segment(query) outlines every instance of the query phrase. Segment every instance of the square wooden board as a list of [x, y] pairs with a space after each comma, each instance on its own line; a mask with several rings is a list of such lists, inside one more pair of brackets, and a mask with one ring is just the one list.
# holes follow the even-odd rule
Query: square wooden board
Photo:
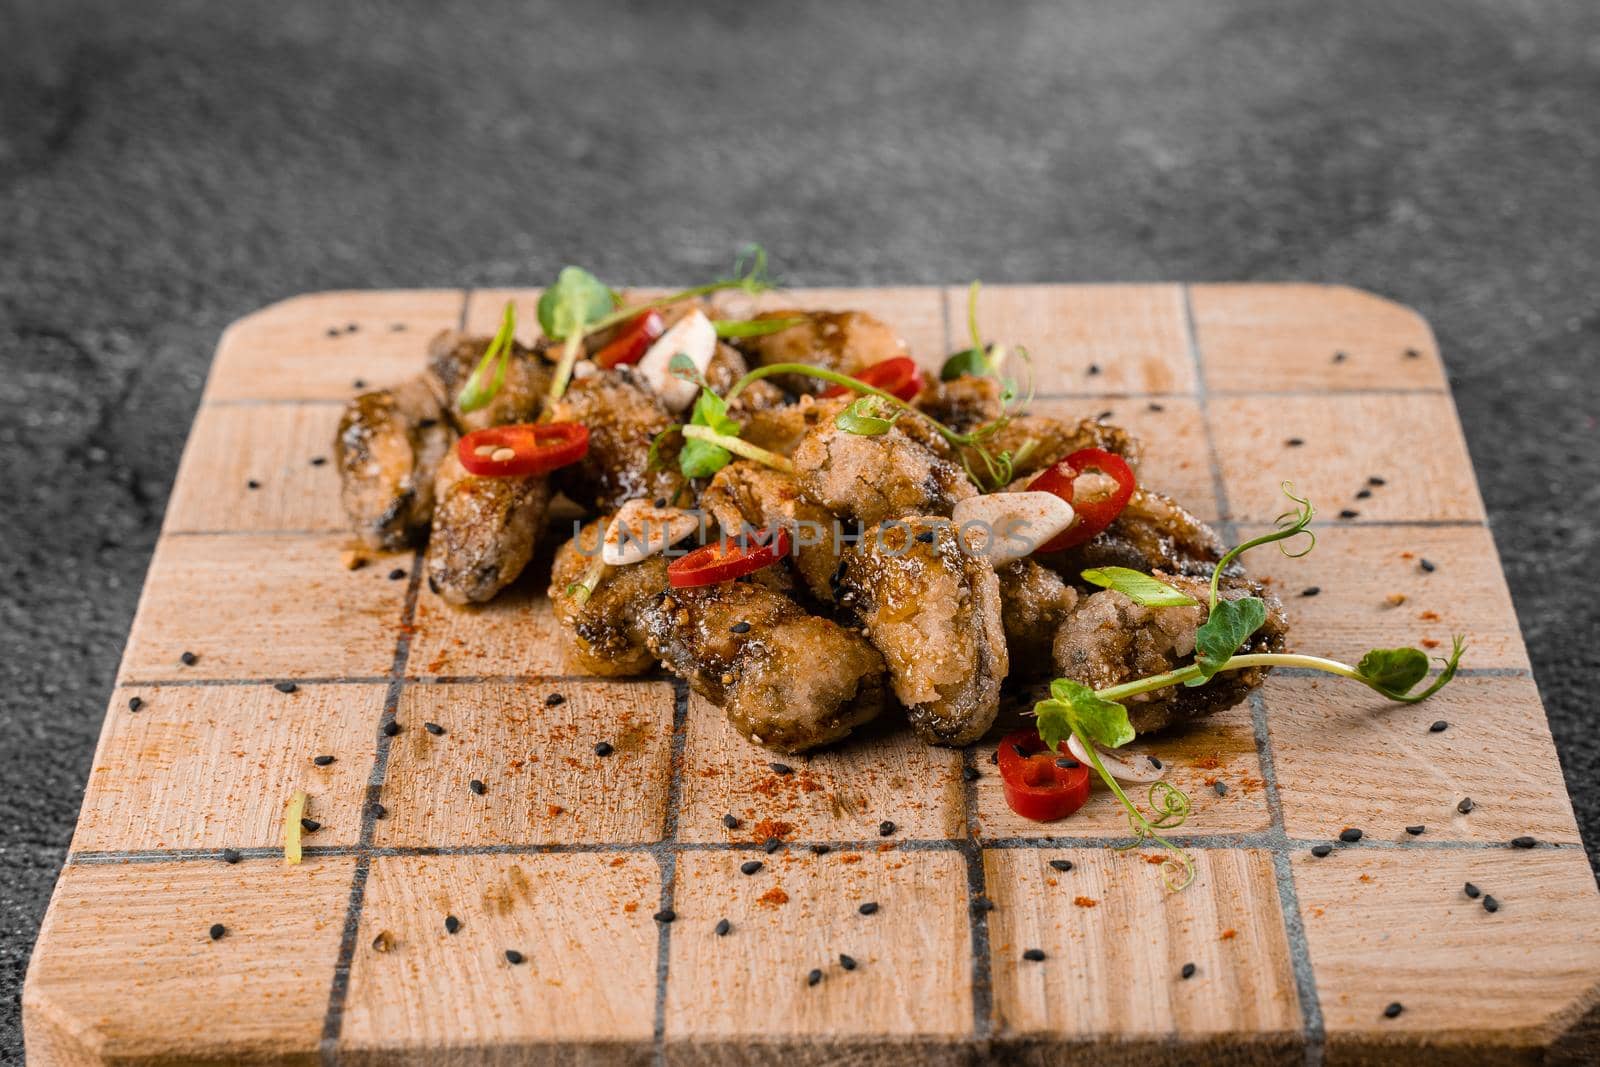
[[[1280, 671], [1250, 703], [1153, 742], [1194, 802], [1180, 839], [1195, 855], [1197, 881], [1173, 896], [1103, 790], [1072, 820], [1030, 824], [1006, 808], [987, 740], [964, 752], [927, 748], [893, 723], [781, 771], [676, 681], [582, 678], [564, 652], [537, 574], [482, 609], [458, 611], [420, 588], [416, 557], [403, 553], [348, 572], [330, 438], [345, 399], [417, 372], [428, 337], [446, 327], [491, 331], [507, 298], [531, 321], [538, 290], [315, 293], [268, 307], [229, 327], [219, 346], [113, 693], [75, 839], [39, 938], [23, 997], [28, 1057], [36, 1064], [221, 1062], [602, 1063], [1062, 1062], [1406, 1063], [1595, 1062], [1600, 1018], [1600, 908], [1430, 328], [1411, 310], [1351, 288], [1304, 285], [988, 286], [979, 306], [986, 333], [1030, 348], [1041, 412], [1106, 416], [1135, 430], [1148, 445], [1143, 477], [1237, 537], [1255, 533], [1281, 510], [1278, 482], [1291, 479], [1322, 506], [1317, 553], [1297, 561], [1262, 552], [1252, 562], [1288, 603], [1300, 649], [1349, 658], [1374, 645], [1470, 641], [1467, 671], [1442, 697], [1416, 708], [1382, 703], [1330, 678]], [[749, 306], [860, 307], [900, 328], [926, 368], [965, 343], [963, 287], [769, 293]], [[280, 811], [295, 788], [311, 795], [305, 864], [282, 864]]]

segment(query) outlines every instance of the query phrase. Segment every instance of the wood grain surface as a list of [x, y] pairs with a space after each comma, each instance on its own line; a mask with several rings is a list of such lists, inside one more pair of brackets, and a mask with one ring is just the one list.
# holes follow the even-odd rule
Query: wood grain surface
[[[1147, 442], [1143, 479], [1243, 537], [1278, 515], [1286, 478], [1320, 504], [1318, 551], [1301, 561], [1258, 552], [1252, 564], [1287, 602], [1299, 650], [1349, 658], [1374, 645], [1471, 643], [1462, 678], [1420, 707], [1389, 705], [1329, 678], [1282, 670], [1246, 705], [1141, 744], [1164, 756], [1194, 807], [1179, 839], [1196, 858], [1196, 883], [1171, 895], [1104, 790], [1072, 819], [1047, 826], [1015, 817], [988, 758], [1016, 710], [968, 752], [928, 749], [892, 722], [780, 772], [679, 682], [583, 678], [564, 652], [544, 592], [544, 562], [490, 606], [456, 610], [426, 591], [409, 552], [346, 569], [331, 438], [344, 399], [417, 372], [428, 337], [444, 327], [489, 332], [513, 298], [529, 341], [537, 290], [318, 293], [273, 305], [231, 326], [220, 343], [113, 692], [72, 849], [39, 937], [23, 1000], [29, 1060], [42, 1065], [208, 1063], [1193, 1063], [1595, 1063], [1600, 1022], [1600, 898], [1588, 868], [1430, 329], [1409, 309], [1349, 288], [1303, 285], [990, 286], [980, 298], [984, 335], [1028, 346], [1040, 412], [1115, 419]], [[732, 311], [789, 306], [865, 308], [899, 327], [924, 367], [966, 343], [964, 287], [770, 293]], [[303, 865], [282, 864], [281, 811], [294, 789], [310, 795]]]

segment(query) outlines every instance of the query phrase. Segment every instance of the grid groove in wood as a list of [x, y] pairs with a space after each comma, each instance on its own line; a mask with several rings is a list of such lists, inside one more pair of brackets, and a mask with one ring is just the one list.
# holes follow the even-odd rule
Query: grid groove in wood
[[[373, 813], [388, 772], [389, 740], [380, 728], [394, 718], [406, 686], [542, 683], [579, 685], [601, 680], [585, 675], [462, 673], [406, 677], [420, 592], [421, 559], [412, 559], [389, 673], [357, 677], [295, 678], [301, 684], [383, 684], [385, 691], [359, 837], [354, 845], [307, 845], [306, 857], [355, 860], [319, 1048], [324, 1062], [336, 1062], [353, 1051], [339, 1042], [373, 860], [398, 858], [637, 854], [654, 858], [661, 875], [659, 906], [671, 909], [676, 899], [679, 855], [704, 852], [761, 854], [758, 842], [682, 839], [683, 769], [690, 731], [687, 688], [674, 680], [670, 773], [663, 831], [658, 841], [376, 846]], [[1319, 1063], [1328, 1040], [1293, 862], [1321, 840], [1288, 835], [1268, 713], [1275, 692], [1270, 688], [1250, 699], [1250, 725], [1270, 820], [1265, 830], [1174, 835], [1176, 844], [1198, 851], [1253, 850], [1269, 855], [1291, 961], [1305, 1062]], [[1194, 387], [1177, 392], [1040, 391], [1037, 397], [1081, 401], [1086, 408], [1108, 402], [1182, 397], [1197, 404], [1205, 434], [1206, 462], [1224, 534], [1232, 540], [1238, 531], [1214, 431], [1211, 399], [1322, 397], [1323, 388], [1239, 389], [1237, 368], [1226, 387], [1213, 386], [1195, 319], [1194, 294], [1189, 286], [1172, 286], [1182, 309], [1183, 352]], [[1109, 849], [1128, 841], [1122, 836], [980, 838], [975, 783], [965, 782], [960, 789], [960, 833], [951, 837], [895, 838], [894, 848], [909, 855], [952, 852], [966, 864], [968, 902], [987, 895], [985, 854], [1077, 849]], [[995, 952], [987, 912], [969, 907], [967, 927], [971, 969], [971, 1041], [980, 1049], [1000, 1048], [1011, 1039], [991, 984]], [[1462, 857], [1508, 851], [1507, 842], [1430, 836], [1411, 840], [1370, 839], [1338, 849], [1378, 857], [1409, 851]], [[221, 849], [73, 850], [66, 869], [126, 865], [131, 869], [180, 861], [221, 860]], [[657, 927], [653, 1035], [647, 1055], [658, 1063], [677, 1058], [667, 1016], [673, 923]], [[1439, 518], [1408, 513], [1394, 518], [1319, 519], [1318, 528], [1430, 529], [1483, 527], [1479, 518]], [[237, 374], [228, 391], [204, 399], [206, 407], [331, 405], [343, 402], [327, 395], [255, 398], [237, 394]], [[171, 688], [264, 685], [277, 679], [268, 677], [122, 680], [119, 687]], [[1449, 397], [1446, 388], [1420, 385], [1343, 390], [1341, 397]], [[945, 352], [956, 346], [952, 331], [965, 290], [951, 287], [937, 292]], [[874, 840], [813, 840], [805, 836], [789, 842], [790, 849], [818, 842], [838, 851], [871, 851], [881, 843]], [[261, 535], [253, 530], [170, 530], [164, 541]], [[1530, 677], [1526, 666], [1464, 668], [1462, 678]], [[1582, 858], [1582, 844], [1572, 840], [1539, 844], [1538, 854]], [[245, 864], [279, 861], [279, 848], [240, 849]], [[472, 292], [459, 290], [458, 329], [468, 323]], [[273, 537], [326, 536], [326, 530], [273, 530]], [[1179, 1033], [1162, 1044], [1170, 1050], [1189, 1048], [1189, 1037]], [[426, 337], [414, 330], [410, 338], [420, 358]], [[973, 766], [975, 753], [963, 752], [959, 767]], [[1303, 677], [1313, 672], [1280, 671], [1284, 677]]]

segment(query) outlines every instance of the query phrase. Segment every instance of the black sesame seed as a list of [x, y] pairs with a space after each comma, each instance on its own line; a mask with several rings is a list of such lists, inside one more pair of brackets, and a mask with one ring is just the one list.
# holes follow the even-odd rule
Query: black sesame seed
[[1429, 732], [1436, 733], [1443, 732], [1449, 728], [1449, 723], [1444, 720], [1437, 720], [1432, 723], [1429, 728]]
[[346, 325], [345, 332], [352, 333], [357, 332], [359, 328], [358, 324], [352, 322]]
[[861, 915], [868, 916], [875, 914], [879, 909], [879, 904], [874, 901], [868, 901], [859, 906], [858, 911]]
[[1034, 962], [1043, 961], [1046, 957], [1045, 953], [1041, 950], [1036, 948], [1030, 948], [1023, 953], [1023, 959]]
[[297, 691], [297, 683], [284, 681], [286, 682], [279, 682], [274, 684], [274, 689], [281, 693], [287, 694], [291, 694]]
[[315, 820], [308, 818], [301, 818], [300, 823], [303, 830], [308, 833], [314, 833], [321, 829], [322, 824]]
[[1086, 369], [1086, 373], [1090, 376], [1094, 376], [1101, 373], [1101, 369], [1099, 365], [1095, 363], [1090, 363]]
[[653, 915], [653, 919], [658, 922], [664, 924], [669, 924], [676, 920], [676, 914], [674, 910], [670, 908], [666, 908], [657, 912]]
[[1051, 868], [1059, 872], [1068, 872], [1072, 870], [1074, 866], [1071, 860], [1064, 859], [1052, 859], [1047, 862]]
[[1510, 845], [1515, 848], [1524, 849], [1531, 849], [1537, 846], [1537, 839], [1531, 836], [1520, 836], [1510, 840]]
[[1153, 401], [1147, 404], [1147, 409], [1152, 412], [1160, 412], [1164, 411], [1164, 406], [1157, 402]]
[[793, 768], [789, 765], [779, 762], [771, 762], [768, 767], [776, 774], [782, 776], [786, 776], [793, 773]]
[[714, 927], [714, 932], [718, 937], [726, 936], [731, 930], [731, 923], [727, 918], [721, 918]]
[[602, 741], [596, 744], [593, 749], [594, 753], [597, 757], [606, 757], [610, 755], [615, 751], [613, 746], [610, 742]]
[[1412, 836], [1421, 836], [1425, 831], [1425, 825], [1412, 825], [1405, 827], [1406, 833]]
[[407, 575], [406, 569], [401, 568], [396, 568], [389, 571], [388, 578], [391, 580], [399, 580], [404, 579]]
[[1338, 513], [1338, 517], [1342, 519], [1353, 519], [1359, 516], [1359, 512], [1355, 509], [1345, 508]]
[[337, 337], [341, 335], [341, 331], [335, 327], [331, 327], [326, 330], [326, 335], [329, 337]]
[[662, 509], [666, 507], [668, 503], [667, 497], [658, 497], [653, 501], [653, 506], [658, 509]]
[[1069, 757], [1061, 757], [1055, 760], [1055, 766], [1059, 768], [1069, 770], [1078, 769], [1080, 765], [1078, 761]]
[[366, 388], [366, 383], [363, 379], [357, 378], [352, 381], [352, 387], [358, 389]]
[[382, 730], [384, 736], [392, 737], [397, 735], [401, 731], [401, 727], [398, 721], [392, 719], [384, 723]]
[[1474, 884], [1470, 882], [1465, 882], [1463, 889], [1465, 895], [1470, 899], [1477, 899], [1481, 894], [1481, 890]]
[[386, 806], [378, 802], [374, 802], [370, 810], [373, 818], [377, 820], [381, 820], [386, 818], [388, 813]]
[[1297, 437], [1291, 437], [1286, 440], [1285, 444], [1290, 447], [1300, 447], [1305, 443], [1304, 439]]
[[316, 456], [311, 459], [310, 462], [312, 466], [321, 466], [327, 464], [327, 458], [324, 456]]
[[998, 750], [990, 753], [989, 758], [989, 763], [997, 765], [998, 763]]
[[455, 915], [446, 915], [444, 922], [444, 926], [448, 934], [455, 934], [461, 929], [461, 921]]
[[1302, 590], [1300, 594], [1303, 597], [1314, 597], [1320, 594], [1321, 590], [1319, 586], [1310, 586]]
[[1383, 1012], [1384, 1016], [1391, 1019], [1398, 1017], [1404, 1010], [1402, 1005], [1398, 1002], [1392, 1002], [1385, 1007]]
[[469, 789], [475, 794], [481, 796], [486, 793], [486, 786], [481, 780], [473, 779], [469, 783]]
[[1341, 832], [1339, 836], [1341, 841], [1347, 843], [1355, 843], [1361, 840], [1364, 832], [1358, 828], [1347, 828]]
[[180, 661], [183, 665], [192, 666], [198, 662], [199, 657], [194, 653], [190, 651], [184, 651], [180, 656]]
[[424, 727], [427, 732], [435, 736], [442, 736], [445, 732], [444, 728], [438, 724], [433, 722], [425, 722]]
[[565, 696], [559, 693], [550, 693], [545, 700], [545, 705], [551, 707], [559, 706], [565, 702]]
[[763, 844], [762, 848], [766, 853], [771, 854], [779, 850], [782, 846], [782, 842], [778, 837], [774, 836], [766, 839]]
[[237, 849], [229, 848], [225, 848], [222, 852], [222, 858], [224, 862], [231, 865], [239, 863], [242, 859], [242, 855]]
[[1336, 351], [1333, 356], [1333, 362], [1340, 363], [1348, 359], [1348, 354], [1343, 351]]
[[209, 933], [210, 939], [214, 941], [220, 939], [226, 934], [227, 930], [223, 924], [219, 923], [215, 923], [209, 929]]
[[824, 843], [818, 843], [810, 846], [811, 853], [818, 856], [826, 855], [831, 852], [831, 846]]
[[313, 758], [313, 764], [320, 767], [329, 766], [335, 762], [336, 757], [332, 755], [318, 755]]
[[513, 965], [521, 965], [525, 960], [524, 954], [514, 949], [506, 949], [504, 955], [507, 962]]
[[1218, 780], [1213, 783], [1212, 787], [1215, 793], [1219, 796], [1225, 796], [1228, 792], [1228, 787], [1226, 783], [1220, 780]]
[[1314, 845], [1310, 850], [1312, 855], [1319, 858], [1328, 856], [1332, 851], [1332, 845], [1325, 843]]
[[1386, 479], [1379, 476], [1370, 476], [1367, 480], [1367, 485], [1374, 487], [1381, 487], [1386, 485]]
[[737, 829], [740, 825], [740, 820], [731, 814], [725, 814], [721, 820], [722, 824], [728, 829]]
[[1483, 907], [1487, 912], [1494, 913], [1499, 910], [1499, 903], [1496, 898], [1489, 894], [1485, 894], [1482, 900]]
[[823, 972], [819, 969], [812, 969], [807, 976], [807, 986], [814, 986], [819, 984], [823, 976]]
[[1356, 492], [1355, 497], [1357, 499], [1368, 499], [1373, 495], [1370, 488], [1362, 488]]
[[895, 822], [888, 820], [884, 820], [880, 822], [878, 829], [879, 836], [886, 837], [893, 835], [897, 828]]
[[972, 910], [980, 913], [989, 912], [995, 910], [996, 906], [993, 901], [986, 897], [980, 896], [975, 898], [970, 906]]
[[740, 621], [730, 627], [730, 632], [737, 634], [743, 634], [749, 632], [751, 628], [751, 624], [747, 621]]
[[1185, 979], [1189, 979], [1193, 977], [1197, 970], [1196, 965], [1192, 962], [1187, 962], [1182, 967], [1180, 973], [1181, 978]]
[[144, 703], [141, 697], [135, 696], [130, 698], [127, 705], [130, 712], [137, 712], [143, 707]]
[[261, 484], [257, 479], [249, 479], [246, 484], [248, 489], [255, 490], [260, 488]]
[[1474, 810], [1475, 805], [1471, 798], [1467, 797], [1462, 799], [1456, 806], [1456, 810], [1460, 813], [1465, 815]]
[[747, 876], [753, 875], [759, 872], [763, 868], [764, 864], [761, 860], [748, 860], [740, 865], [741, 873]]
[[1436, 569], [1436, 564], [1426, 558], [1422, 558], [1419, 562], [1419, 566], [1422, 571], [1426, 573], [1433, 573]]
[[1161, 761], [1157, 757], [1151, 756], [1147, 756], [1147, 760], [1154, 769], [1162, 769], [1163, 765]]
[[967, 766], [962, 769], [962, 776], [964, 781], [970, 782], [978, 780], [981, 776], [981, 774], [976, 767]]
[[1405, 358], [1410, 359], [1420, 358], [1421, 352], [1414, 348], [1407, 348], [1404, 353]]
[[1014, 742], [1012, 746], [1014, 752], [1019, 758], [1028, 759], [1029, 754], [1025, 748], [1019, 743]]
[[1096, 421], [1103, 422], [1113, 417], [1115, 413], [1111, 408], [1100, 412], [1095, 417]]
[[852, 971], [856, 969], [857, 965], [857, 961], [852, 957], [847, 954], [840, 954], [839, 959], [841, 967], [847, 971]]

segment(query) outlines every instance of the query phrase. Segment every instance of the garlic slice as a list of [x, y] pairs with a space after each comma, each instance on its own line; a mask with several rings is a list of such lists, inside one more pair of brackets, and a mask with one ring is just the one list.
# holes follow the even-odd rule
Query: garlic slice
[[984, 494], [957, 502], [952, 513], [952, 520], [969, 552], [978, 556], [986, 556], [995, 566], [1026, 556], [1071, 525], [1075, 514], [1071, 505], [1055, 494], [1039, 491]]
[[607, 565], [620, 566], [636, 563], [659, 553], [693, 533], [700, 527], [700, 517], [692, 512], [676, 508], [656, 508], [649, 500], [637, 499], [624, 503], [607, 529], [602, 546], [601, 558]]
[[[1166, 766], [1153, 756], [1141, 755], [1128, 759], [1112, 754], [1101, 746], [1096, 746], [1096, 753], [1108, 773], [1118, 780], [1142, 783], [1152, 783], [1165, 778]], [[1076, 758], [1087, 765], [1093, 766], [1089, 755], [1076, 735], [1072, 733], [1067, 740], [1069, 749]]]
[[668, 409], [679, 413], [692, 405], [700, 387], [675, 375], [669, 370], [672, 359], [680, 353], [687, 355], [700, 374], [704, 375], [716, 351], [717, 339], [714, 325], [701, 310], [695, 309], [683, 317], [658, 338], [645, 353], [638, 363], [638, 372], [657, 394]]

